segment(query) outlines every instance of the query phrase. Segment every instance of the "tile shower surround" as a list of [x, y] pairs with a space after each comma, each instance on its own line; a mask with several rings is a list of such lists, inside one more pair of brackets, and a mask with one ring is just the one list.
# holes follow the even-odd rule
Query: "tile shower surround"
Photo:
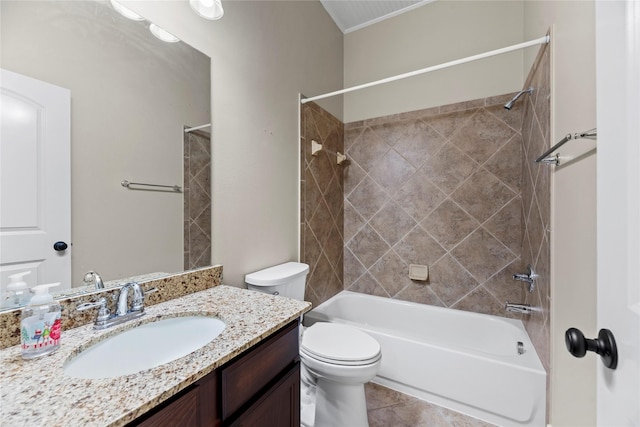
[[522, 127], [523, 145], [522, 176], [523, 222], [522, 257], [525, 264], [530, 262], [539, 276], [536, 282], [536, 288], [533, 293], [525, 292], [525, 302], [542, 310], [522, 319], [547, 373], [550, 368], [550, 336], [549, 332], [550, 322], [550, 211], [550, 180], [553, 166], [534, 163], [535, 159], [549, 148], [556, 141], [550, 141], [550, 45], [544, 45], [540, 50], [528, 77], [524, 87], [532, 86], [537, 89], [523, 100], [523, 123]]
[[[535, 86], [534, 94], [522, 96], [509, 112], [502, 107], [515, 94], [509, 94], [351, 123], [344, 125], [315, 104], [304, 104], [301, 119], [302, 195], [301, 236], [302, 260], [312, 266], [305, 298], [317, 305], [343, 289], [445, 307], [522, 319], [545, 369], [549, 372], [549, 276], [550, 168], [532, 161], [550, 145], [550, 69], [549, 46], [541, 48], [524, 87]], [[332, 152], [346, 150], [350, 165], [338, 167], [330, 153], [311, 158], [311, 139], [326, 143]], [[512, 274], [524, 272], [530, 262], [539, 276], [536, 290], [530, 294], [522, 283], [513, 281]], [[408, 265], [428, 264], [431, 275], [426, 283], [408, 280]], [[528, 315], [508, 313], [503, 309], [506, 301], [528, 303], [542, 310]], [[340, 235], [344, 238], [342, 252], [338, 245]], [[344, 193], [342, 204], [335, 194]], [[341, 211], [344, 223], [339, 224]], [[344, 131], [344, 143], [339, 139]]]
[[[523, 285], [513, 281], [511, 274], [521, 271], [522, 211], [521, 191], [522, 139], [520, 132], [522, 121], [522, 102], [509, 111], [502, 107], [514, 94], [493, 97], [352, 123], [345, 125], [345, 147], [351, 163], [344, 173], [344, 283], [347, 290], [439, 306], [509, 317], [521, 317], [504, 311], [505, 301], [520, 302], [524, 299]], [[430, 270], [428, 282], [416, 282], [408, 278], [409, 264], [427, 264]]]
[[[343, 290], [343, 248], [344, 242], [343, 227], [344, 195], [343, 188], [345, 166], [337, 165], [336, 152], [344, 152], [344, 126], [340, 121], [314, 103], [307, 103], [302, 106], [301, 113], [301, 207], [301, 261], [310, 265], [305, 294], [305, 300], [313, 302], [314, 306]], [[311, 155], [311, 140], [323, 144], [326, 151], [321, 151], [315, 156]]]
[[212, 201], [211, 194], [211, 145], [209, 133], [198, 130], [185, 134], [184, 140], [184, 269], [189, 270], [210, 265], [211, 261], [211, 205]]

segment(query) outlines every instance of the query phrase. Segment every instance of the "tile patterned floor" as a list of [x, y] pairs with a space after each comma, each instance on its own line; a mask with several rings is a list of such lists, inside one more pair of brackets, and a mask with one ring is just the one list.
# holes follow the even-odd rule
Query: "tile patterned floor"
[[368, 383], [365, 387], [369, 423], [371, 427], [490, 427], [494, 425], [461, 414], [442, 407], [437, 406], [373, 383]]

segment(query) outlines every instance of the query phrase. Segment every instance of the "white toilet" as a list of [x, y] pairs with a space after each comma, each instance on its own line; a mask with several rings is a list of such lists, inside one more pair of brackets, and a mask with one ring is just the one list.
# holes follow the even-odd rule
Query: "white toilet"
[[[360, 427], [368, 427], [364, 384], [374, 378], [380, 366], [381, 352], [379, 343], [370, 336], [356, 328], [346, 325], [334, 323], [317, 323], [304, 329], [300, 346], [301, 370], [302, 383], [301, 388], [301, 424], [305, 427], [335, 427], [339, 426]], [[289, 262], [246, 275], [245, 280], [249, 289], [296, 299], [303, 300], [306, 278], [309, 268], [308, 264]]]

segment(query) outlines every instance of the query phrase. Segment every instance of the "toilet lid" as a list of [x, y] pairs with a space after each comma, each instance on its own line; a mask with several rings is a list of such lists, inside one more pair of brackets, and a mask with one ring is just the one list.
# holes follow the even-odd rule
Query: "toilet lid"
[[319, 322], [305, 329], [302, 339], [301, 351], [310, 356], [321, 360], [332, 361], [341, 363], [356, 364], [357, 361], [363, 364], [370, 363], [380, 357], [380, 344], [373, 338], [364, 332], [352, 326], [323, 322]]

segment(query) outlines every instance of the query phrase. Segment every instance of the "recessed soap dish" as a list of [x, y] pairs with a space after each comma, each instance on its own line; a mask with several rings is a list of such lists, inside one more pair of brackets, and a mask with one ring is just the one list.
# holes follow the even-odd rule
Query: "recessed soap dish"
[[412, 280], [420, 281], [424, 281], [428, 280], [429, 270], [428, 266], [425, 265], [421, 265], [409, 264], [409, 278]]

